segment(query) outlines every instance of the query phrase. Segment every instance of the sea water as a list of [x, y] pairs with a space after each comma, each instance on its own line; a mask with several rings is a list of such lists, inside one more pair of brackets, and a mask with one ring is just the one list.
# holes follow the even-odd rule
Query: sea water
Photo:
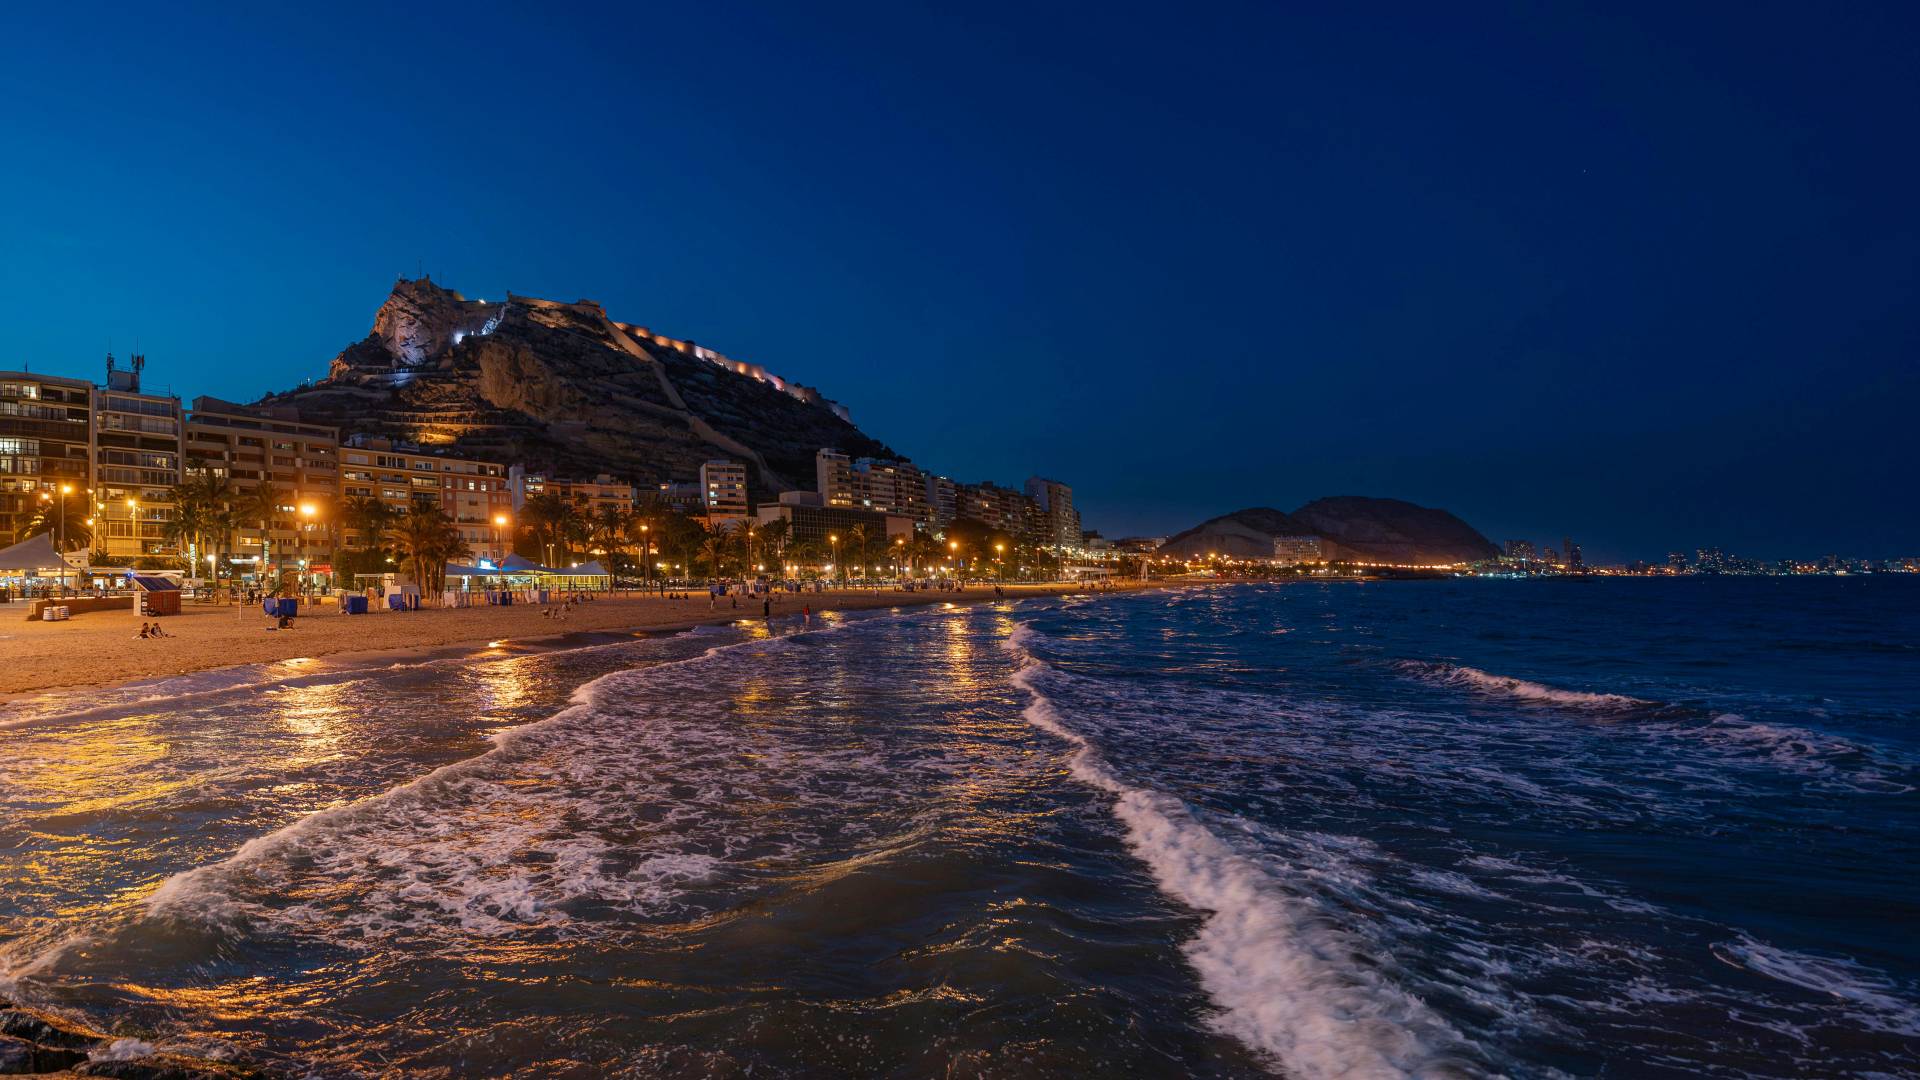
[[14, 705], [0, 726], [0, 991], [173, 1049], [238, 1056], [316, 1075], [681, 1076], [685, 1075], [1898, 1076], [1920, 1069], [1920, 580], [1878, 578], [1354, 583], [1205, 587], [802, 620], [791, 616], [567, 651], [454, 657], [311, 674], [280, 664]]

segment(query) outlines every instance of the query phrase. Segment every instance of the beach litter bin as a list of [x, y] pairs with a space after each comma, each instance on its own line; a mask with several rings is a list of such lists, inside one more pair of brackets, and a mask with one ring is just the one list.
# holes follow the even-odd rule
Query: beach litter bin
[[386, 598], [388, 603], [389, 609], [393, 611], [402, 611], [407, 610], [407, 598], [405, 594], [399, 593], [390, 593]]
[[498, 597], [498, 603], [502, 606], [511, 606], [515, 600], [511, 592], [502, 592]]
[[368, 613], [368, 598], [363, 595], [350, 595], [342, 598], [342, 608], [344, 614], [353, 615], [363, 615]]

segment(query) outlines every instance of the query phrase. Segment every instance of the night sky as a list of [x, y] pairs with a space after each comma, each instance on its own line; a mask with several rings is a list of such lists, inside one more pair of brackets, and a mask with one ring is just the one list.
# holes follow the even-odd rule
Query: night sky
[[150, 383], [243, 400], [323, 374], [332, 355], [365, 333], [393, 278], [420, 268], [471, 297], [597, 298], [613, 315], [759, 362], [847, 402], [864, 428], [930, 469], [1015, 484], [1036, 470], [1072, 483], [1088, 524], [1110, 535], [1168, 532], [1222, 511], [1344, 493], [1392, 496], [1452, 509], [1495, 539], [1579, 540], [1591, 559], [1619, 560], [1714, 544], [1747, 555], [1920, 553], [1914, 455], [1920, 333], [1920, 37], [1915, 5], [1653, 5], [1638, 13], [1557, 5], [1430, 5], [1314, 13], [1279, 4], [972, 8], [960, 17], [875, 7], [673, 5], [564, 15], [472, 4], [454, 8], [299, 9], [241, 23], [187, 15], [11, 12], [0, 61], [5, 167], [0, 169], [0, 275], [10, 316], [0, 366], [99, 377], [102, 353], [146, 352]]

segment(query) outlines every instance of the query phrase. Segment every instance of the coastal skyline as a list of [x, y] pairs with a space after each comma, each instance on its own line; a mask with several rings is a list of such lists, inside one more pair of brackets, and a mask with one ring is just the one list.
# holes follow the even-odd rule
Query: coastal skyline
[[18, 11], [0, 54], [10, 166], [0, 172], [0, 280], [14, 316], [0, 350], [0, 1075], [153, 1080], [781, 1077], [1379, 1079], [1920, 1077], [1920, 516], [1905, 433], [1920, 395], [1918, 8], [1138, 6], [384, 6], [321, 8]]
[[[1907, 554], [1919, 526], [1887, 435], [1915, 398], [1911, 265], [1913, 152], [1880, 136], [1911, 124], [1913, 75], [1888, 52], [1910, 14], [1855, 11], [1823, 21], [1817, 47], [1794, 48], [1799, 22], [1763, 8], [1730, 25], [1702, 13], [1542, 15], [1500, 25], [1235, 10], [1169, 27], [1132, 12], [1089, 26], [1036, 15], [935, 20], [899, 11], [717, 22], [585, 13], [566, 26], [500, 35], [482, 7], [457, 22], [400, 12], [380, 22], [220, 24], [191, 14], [78, 28], [31, 14], [16, 42], [47, 42], [0, 74], [26, 109], [13, 141], [33, 168], [8, 173], [5, 279], [23, 319], [0, 364], [92, 378], [105, 350], [146, 352], [158, 383], [245, 400], [318, 376], [394, 276], [425, 270], [474, 296], [575, 296], [822, 387], [906, 456], [970, 475], [1020, 476], [1035, 467], [1072, 478], [1087, 519], [1111, 535], [1168, 533], [1229, 510], [1353, 492], [1446, 507], [1494, 537], [1578, 535], [1595, 563], [1711, 546], [1764, 557]], [[104, 93], [97, 72], [142, 70], [140, 94]]]

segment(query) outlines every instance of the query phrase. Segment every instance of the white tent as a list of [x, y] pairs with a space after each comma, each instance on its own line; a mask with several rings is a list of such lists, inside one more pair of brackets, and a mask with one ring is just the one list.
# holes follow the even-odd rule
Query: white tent
[[41, 533], [0, 550], [0, 573], [11, 571], [19, 572], [27, 576], [67, 578], [79, 572], [80, 568], [71, 563], [56, 550], [50, 534]]

